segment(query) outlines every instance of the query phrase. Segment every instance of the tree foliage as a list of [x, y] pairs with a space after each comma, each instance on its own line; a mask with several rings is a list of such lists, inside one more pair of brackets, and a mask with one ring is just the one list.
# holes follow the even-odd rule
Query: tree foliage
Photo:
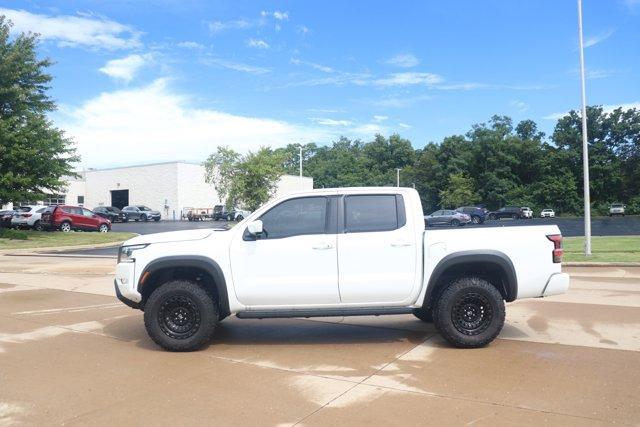
[[47, 94], [52, 77], [45, 71], [52, 63], [47, 59], [38, 59], [36, 51], [37, 35], [21, 33], [12, 39], [10, 35], [11, 24], [4, 17], [0, 15], [0, 205], [12, 201], [33, 200], [45, 193], [59, 192], [65, 187], [64, 176], [73, 176], [73, 164], [79, 160], [70, 140], [48, 120], [46, 114], [55, 109], [55, 104]]
[[[315, 187], [375, 186], [396, 185], [395, 169], [401, 167], [401, 186], [416, 186], [426, 212], [479, 202], [493, 210], [505, 205], [528, 206], [535, 210], [552, 208], [561, 214], [579, 214], [582, 210], [582, 151], [580, 115], [574, 110], [559, 120], [550, 139], [538, 129], [535, 122], [527, 119], [516, 124], [507, 116], [493, 116], [488, 122], [474, 125], [466, 134], [446, 137], [439, 143], [429, 143], [421, 149], [414, 149], [409, 141], [393, 134], [388, 138], [378, 135], [370, 142], [341, 138], [327, 146], [305, 144], [303, 154], [304, 175], [313, 177]], [[587, 111], [589, 122], [589, 145], [592, 201], [597, 213], [606, 214], [610, 203], [618, 201], [626, 203], [631, 212], [640, 213], [640, 110], [619, 110], [608, 113], [599, 107], [589, 107]], [[279, 160], [281, 173], [298, 174], [299, 146], [293, 144], [272, 152]], [[265, 156], [265, 168], [275, 169], [276, 165]], [[258, 186], [263, 185], [259, 179], [246, 179], [246, 183]], [[249, 176], [255, 172], [247, 168], [242, 172]], [[258, 200], [252, 196], [246, 199]]]
[[218, 195], [228, 208], [240, 206], [250, 210], [254, 210], [267, 201], [275, 192], [278, 180], [284, 172], [284, 166], [286, 159], [284, 151], [274, 151], [268, 148], [262, 148], [257, 151], [242, 155], [225, 146], [221, 146], [204, 162], [206, 182], [213, 184]]

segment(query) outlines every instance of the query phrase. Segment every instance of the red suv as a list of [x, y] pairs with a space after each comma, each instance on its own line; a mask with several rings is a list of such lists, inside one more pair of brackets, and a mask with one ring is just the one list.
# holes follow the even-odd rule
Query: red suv
[[51, 230], [58, 229], [64, 232], [68, 232], [72, 230], [78, 230], [108, 232], [111, 228], [111, 223], [109, 220], [99, 216], [86, 208], [75, 206], [59, 205], [47, 208], [42, 214], [41, 221], [43, 228]]

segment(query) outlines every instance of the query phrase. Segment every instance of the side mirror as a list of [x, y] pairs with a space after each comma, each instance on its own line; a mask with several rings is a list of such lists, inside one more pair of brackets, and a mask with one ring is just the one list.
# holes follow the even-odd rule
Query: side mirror
[[250, 234], [254, 236], [257, 236], [263, 233], [263, 224], [261, 220], [254, 220], [248, 224], [247, 229]]

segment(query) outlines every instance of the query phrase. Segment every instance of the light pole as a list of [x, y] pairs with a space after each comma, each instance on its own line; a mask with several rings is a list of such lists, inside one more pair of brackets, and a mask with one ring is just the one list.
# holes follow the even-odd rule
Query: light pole
[[578, 23], [580, 62], [582, 113], [582, 137], [583, 159], [583, 176], [584, 198], [584, 216], [585, 243], [584, 246], [585, 256], [591, 256], [591, 235], [590, 212], [590, 198], [589, 175], [588, 148], [587, 122], [586, 107], [586, 92], [585, 77], [584, 54], [582, 20], [582, 0], [577, 0], [578, 6]]
[[400, 187], [400, 172], [401, 168], [396, 168], [396, 175], [397, 187]]

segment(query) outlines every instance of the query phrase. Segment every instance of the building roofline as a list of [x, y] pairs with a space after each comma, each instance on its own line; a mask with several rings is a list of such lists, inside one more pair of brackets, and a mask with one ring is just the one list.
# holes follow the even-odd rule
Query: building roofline
[[76, 173], [90, 172], [105, 171], [121, 169], [133, 168], [142, 167], [155, 166], [173, 164], [185, 164], [198, 165], [202, 165], [202, 163], [195, 162], [191, 162], [180, 160], [176, 160], [174, 161], [161, 162], [153, 163], [139, 164], [124, 166], [113, 167], [107, 168], [91, 168], [81, 171], [77, 171]]

